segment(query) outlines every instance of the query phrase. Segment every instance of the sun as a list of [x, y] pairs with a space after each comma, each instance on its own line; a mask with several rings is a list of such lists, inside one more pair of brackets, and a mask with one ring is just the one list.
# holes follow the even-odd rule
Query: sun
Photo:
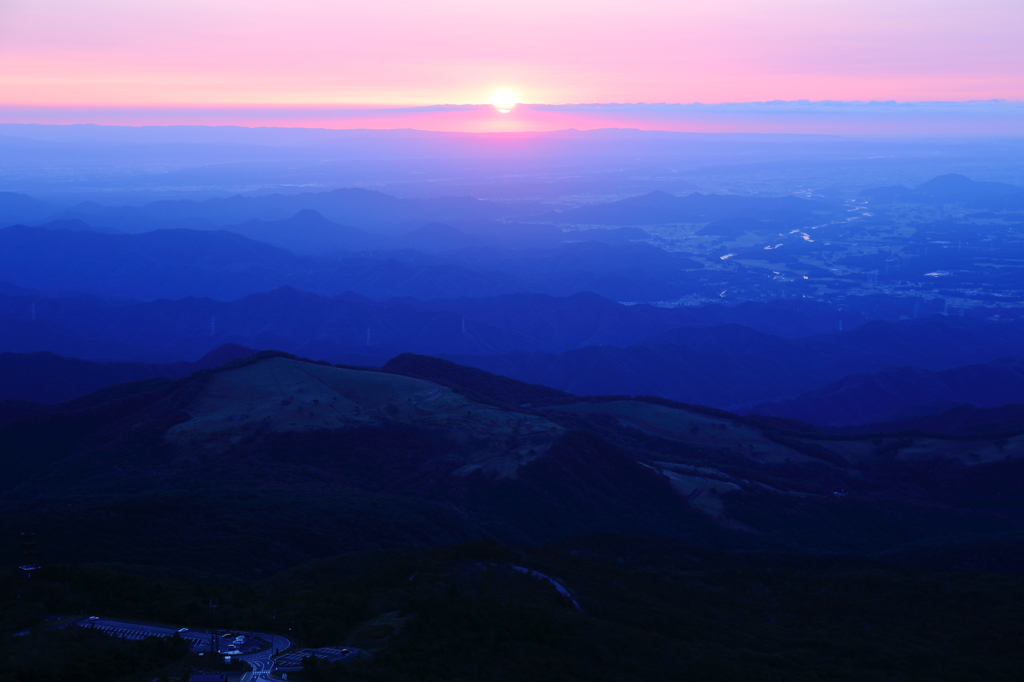
[[491, 100], [492, 105], [501, 113], [509, 113], [515, 107], [518, 102], [518, 98], [516, 93], [509, 89], [499, 89], [493, 93]]

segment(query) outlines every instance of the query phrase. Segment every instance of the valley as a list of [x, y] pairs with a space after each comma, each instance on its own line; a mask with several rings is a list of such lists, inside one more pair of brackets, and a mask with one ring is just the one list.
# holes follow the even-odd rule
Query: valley
[[0, 682], [1021, 682], [1024, 678], [1024, 48], [1021, 0], [838, 2], [489, 0], [477, 1], [0, 0]]
[[[1, 682], [147, 682], [206, 674], [253, 680], [396, 682], [455, 680], [1014, 680], [1020, 668], [1018, 600], [1024, 572], [1024, 329], [1019, 288], [1023, 188], [1004, 147], [861, 141], [706, 137], [607, 131], [537, 137], [533, 142], [589, 151], [556, 172], [506, 176], [465, 156], [436, 162], [384, 159], [377, 168], [431, 169], [373, 186], [277, 185], [237, 192], [174, 188], [175, 178], [245, 176], [244, 166], [155, 172], [104, 194], [84, 183], [74, 191], [51, 177], [49, 195], [0, 192], [0, 553], [0, 625]], [[282, 645], [225, 661], [172, 633], [257, 633]], [[395, 149], [451, 154], [465, 139], [412, 132]], [[682, 158], [705, 145], [733, 165], [671, 170], [661, 147]], [[491, 196], [442, 196], [436, 187], [490, 187]], [[369, 154], [397, 133], [383, 132], [377, 141], [338, 137]], [[280, 141], [281, 130], [234, 132]], [[311, 172], [289, 147], [295, 177]], [[618, 143], [647, 157], [622, 158]]]

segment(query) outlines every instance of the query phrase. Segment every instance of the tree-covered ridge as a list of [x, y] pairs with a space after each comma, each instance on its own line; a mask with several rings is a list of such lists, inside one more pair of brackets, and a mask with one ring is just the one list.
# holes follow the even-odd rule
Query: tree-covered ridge
[[[299, 646], [355, 645], [373, 652], [373, 659], [317, 668], [308, 680], [725, 680], [1015, 680], [1019, 674], [1024, 620], [1015, 605], [1024, 595], [1024, 583], [1016, 576], [974, 573], [938, 574], [832, 554], [815, 558], [753, 553], [725, 553], [647, 536], [596, 535], [544, 547], [516, 548], [484, 542], [447, 548], [355, 553], [314, 563], [253, 583], [223, 583], [126, 574], [112, 568], [56, 566], [43, 569], [30, 584], [11, 571], [3, 574], [3, 625], [13, 629], [37, 622], [41, 613], [95, 610], [120, 617], [186, 625], [289, 632]], [[4, 641], [3, 657], [24, 662], [41, 646], [48, 646], [50, 667], [76, 655], [81, 644], [72, 636], [39, 632], [31, 637]], [[546, 582], [514, 570], [517, 565], [557, 578], [580, 604], [580, 612]], [[112, 644], [93, 655], [92, 662], [129, 656]], [[8, 668], [6, 680], [48, 679], [16, 676]], [[219, 600], [216, 613], [209, 608], [210, 598]]]

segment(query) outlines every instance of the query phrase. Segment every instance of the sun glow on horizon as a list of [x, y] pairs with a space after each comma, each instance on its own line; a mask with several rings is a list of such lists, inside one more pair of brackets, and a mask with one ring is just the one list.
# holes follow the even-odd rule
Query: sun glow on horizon
[[518, 95], [511, 89], [504, 88], [498, 90], [493, 93], [491, 100], [492, 105], [501, 113], [509, 113], [518, 103]]

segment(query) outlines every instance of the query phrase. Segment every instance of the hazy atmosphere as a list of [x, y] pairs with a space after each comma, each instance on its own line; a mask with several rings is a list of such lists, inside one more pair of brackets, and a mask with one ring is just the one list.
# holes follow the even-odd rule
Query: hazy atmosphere
[[438, 682], [736, 680], [1018, 681], [1024, 588], [1024, 86], [1023, 5], [1009, 1], [723, 2], [518, 1], [257, 2], [0, 0], [0, 682]]

